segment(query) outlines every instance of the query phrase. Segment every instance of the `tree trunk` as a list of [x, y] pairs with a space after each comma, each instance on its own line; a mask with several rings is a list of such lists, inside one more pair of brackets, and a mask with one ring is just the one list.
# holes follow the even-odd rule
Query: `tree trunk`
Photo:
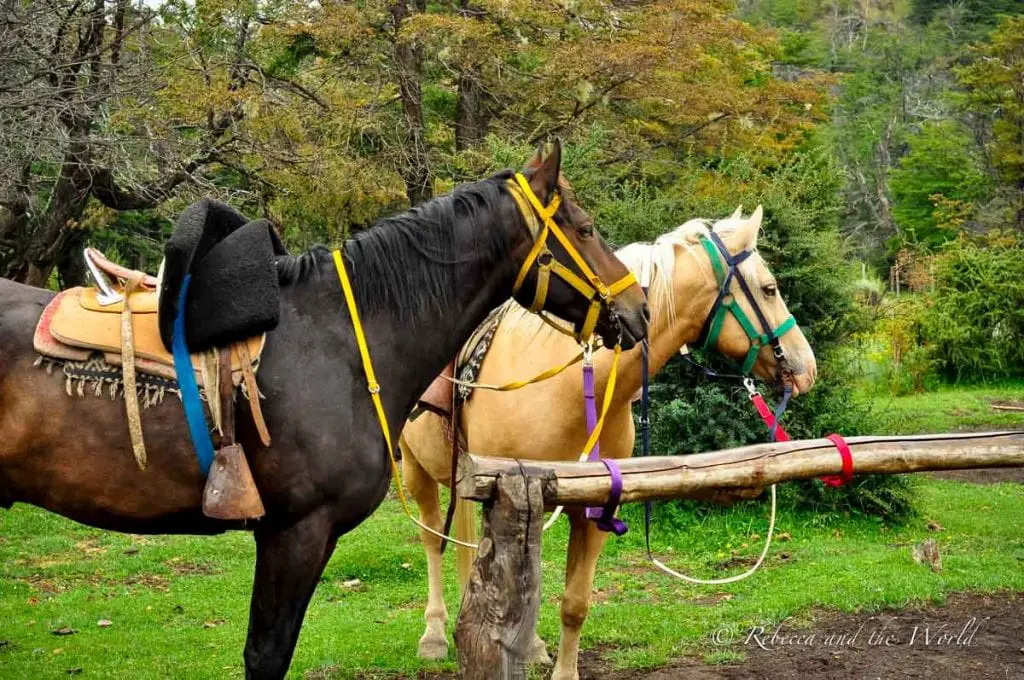
[[85, 229], [73, 229], [70, 233], [64, 248], [58, 256], [56, 263], [60, 288], [64, 289], [76, 286], [86, 285], [86, 269], [83, 254], [88, 235]]
[[878, 161], [878, 168], [874, 179], [877, 202], [877, 209], [876, 214], [882, 224], [886, 234], [894, 234], [899, 232], [892, 214], [892, 207], [888, 192], [888, 184], [886, 178], [893, 165], [891, 154], [891, 146], [893, 142], [893, 133], [897, 121], [894, 116], [887, 124], [882, 138], [877, 145], [876, 154]]
[[34, 228], [21, 249], [8, 264], [3, 276], [29, 285], [45, 287], [54, 268], [62, 260], [67, 260], [70, 256], [69, 249], [82, 240], [75, 227], [82, 214], [90, 193], [91, 179], [89, 170], [88, 145], [81, 139], [73, 139], [47, 203], [45, 211], [34, 220]]
[[421, 46], [409, 43], [400, 36], [403, 21], [413, 14], [425, 11], [425, 0], [399, 0], [391, 6], [395, 32], [394, 45], [400, 96], [407, 128], [406, 161], [400, 171], [406, 186], [406, 193], [412, 206], [433, 198], [432, 183], [425, 139], [422, 107], [421, 74], [423, 51]]
[[[458, 83], [455, 126], [456, 151], [462, 151], [482, 141], [487, 135], [490, 117], [487, 99], [487, 94], [482, 85], [482, 67], [480, 63], [473, 63], [461, 71]], [[481, 20], [487, 15], [483, 9], [471, 6], [470, 0], [461, 0], [459, 11], [463, 17]]]
[[1017, 184], [1014, 200], [1016, 205], [1015, 224], [1015, 228], [1020, 232], [1024, 233], [1024, 179], [1021, 179]]
[[456, 151], [461, 151], [467, 149], [483, 140], [488, 133], [489, 115], [486, 104], [486, 95], [480, 80], [480, 66], [474, 65], [461, 73], [458, 84], [458, 93], [456, 109], [455, 132]]

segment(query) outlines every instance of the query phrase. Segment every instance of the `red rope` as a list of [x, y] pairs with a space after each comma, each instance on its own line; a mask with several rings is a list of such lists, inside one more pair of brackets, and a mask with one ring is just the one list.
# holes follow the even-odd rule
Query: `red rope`
[[[842, 474], [820, 478], [827, 486], [835, 488], [851, 483], [853, 478], [853, 460], [851, 450], [841, 435], [834, 433], [825, 437], [834, 444], [842, 460]], [[751, 395], [751, 399], [759, 415], [770, 430], [775, 421], [774, 415], [760, 394], [755, 392]], [[791, 439], [780, 423], [776, 430], [776, 441], [783, 442]]]
[[851, 483], [853, 478], [853, 460], [850, 448], [841, 435], [834, 433], [827, 436], [826, 439], [832, 441], [836, 448], [842, 460], [842, 471], [841, 475], [835, 476], [827, 476], [820, 478], [827, 486], [835, 488]]
[[[775, 421], [774, 415], [760, 394], [756, 392], [750, 396], [758, 413], [770, 431]], [[781, 442], [790, 441], [790, 437], [780, 423], [776, 429], [776, 441]]]

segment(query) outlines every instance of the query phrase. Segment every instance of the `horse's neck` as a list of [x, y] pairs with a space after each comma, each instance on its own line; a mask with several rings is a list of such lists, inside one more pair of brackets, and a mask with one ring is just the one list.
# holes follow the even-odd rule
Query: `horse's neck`
[[399, 411], [412, 407], [429, 385], [455, 356], [474, 330], [483, 322], [490, 311], [500, 303], [511, 287], [512, 276], [487, 276], [482, 272], [473, 285], [462, 285], [458, 295], [445, 310], [430, 312], [406, 321], [380, 314], [368, 323], [368, 341], [372, 343], [376, 340], [388, 348], [392, 361], [377, 368], [381, 384], [390, 389], [393, 396], [399, 397], [393, 405]]
[[[649, 349], [648, 375], [652, 377], [660, 371], [672, 356], [684, 346], [696, 342], [714, 299], [717, 290], [704, 276], [698, 267], [683, 267], [683, 263], [677, 263], [674, 279], [671, 283], [673, 290], [671, 297], [655, 295], [649, 299], [652, 315], [652, 321], [648, 329]], [[615, 399], [616, 403], [628, 403], [642, 386], [642, 350], [638, 347], [620, 357]], [[599, 355], [598, 374], [606, 379], [609, 373], [612, 356], [609, 351]], [[658, 305], [670, 299], [675, 308], [671, 313]]]
[[[455, 268], [454, 292], [440, 309], [427, 306], [404, 318], [385, 310], [363, 316], [368, 342], [391, 422], [401, 422], [429, 385], [455, 356], [474, 330], [483, 322], [489, 312], [504, 301], [510, 293], [516, 269], [511, 258], [492, 254], [475, 258], [467, 251], [465, 262], [445, 265]], [[478, 216], [471, 224], [463, 225], [463, 229], [478, 230], [503, 228], [497, 222], [499, 217]]]

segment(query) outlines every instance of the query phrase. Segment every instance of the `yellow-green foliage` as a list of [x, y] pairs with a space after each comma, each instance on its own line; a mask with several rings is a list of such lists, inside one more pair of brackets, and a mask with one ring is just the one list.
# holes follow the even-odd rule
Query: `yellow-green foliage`
[[936, 285], [921, 319], [924, 336], [933, 346], [942, 371], [953, 379], [985, 379], [1024, 375], [1024, 242], [1016, 235], [992, 235], [982, 240], [961, 239], [949, 246], [936, 260]]

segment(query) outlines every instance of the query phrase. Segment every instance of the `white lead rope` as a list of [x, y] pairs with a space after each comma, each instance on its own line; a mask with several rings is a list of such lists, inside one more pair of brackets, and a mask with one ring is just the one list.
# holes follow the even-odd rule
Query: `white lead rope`
[[650, 556], [651, 562], [663, 572], [680, 580], [699, 585], [722, 585], [740, 581], [754, 574], [762, 565], [770, 548], [776, 523], [777, 500], [776, 495], [776, 485], [772, 484], [771, 489], [771, 504], [769, 528], [766, 540], [762, 551], [758, 559], [750, 569], [741, 574], [718, 579], [700, 579], [683, 574], [672, 569], [656, 558]]

